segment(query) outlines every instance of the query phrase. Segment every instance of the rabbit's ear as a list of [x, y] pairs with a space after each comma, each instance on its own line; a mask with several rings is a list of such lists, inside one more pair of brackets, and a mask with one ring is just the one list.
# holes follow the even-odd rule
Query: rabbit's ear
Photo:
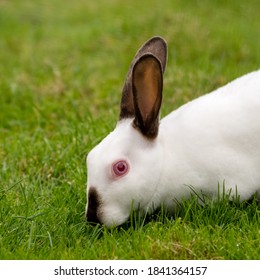
[[149, 53], [156, 57], [159, 61], [161, 64], [162, 72], [164, 72], [166, 67], [167, 59], [167, 44], [165, 40], [163, 38], [159, 37], [154, 37], [149, 40], [139, 49], [134, 58], [130, 66], [125, 82], [122, 92], [120, 119], [127, 118], [135, 117], [133, 98], [132, 80], [132, 76], [133, 68], [138, 60], [144, 55]]
[[145, 54], [149, 53], [156, 57], [160, 62], [162, 67], [162, 72], [164, 73], [166, 67], [167, 59], [167, 44], [165, 40], [161, 37], [156, 36], [147, 41], [138, 51], [135, 57], [135, 62], [142, 56]]
[[137, 61], [133, 68], [132, 84], [133, 92], [133, 99], [135, 115], [134, 124], [141, 132], [145, 136], [152, 139], [156, 137], [158, 132], [159, 124], [159, 116], [162, 98], [163, 79], [163, 75], [162, 68], [160, 61], [152, 54], [145, 54]]

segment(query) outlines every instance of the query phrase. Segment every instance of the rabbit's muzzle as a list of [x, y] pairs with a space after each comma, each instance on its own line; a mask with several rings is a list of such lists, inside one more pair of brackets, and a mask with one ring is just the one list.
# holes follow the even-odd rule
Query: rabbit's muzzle
[[100, 201], [98, 193], [95, 188], [91, 187], [90, 187], [88, 195], [88, 202], [86, 214], [86, 218], [88, 222], [93, 223], [100, 223], [100, 221], [98, 217], [98, 210], [100, 206]]

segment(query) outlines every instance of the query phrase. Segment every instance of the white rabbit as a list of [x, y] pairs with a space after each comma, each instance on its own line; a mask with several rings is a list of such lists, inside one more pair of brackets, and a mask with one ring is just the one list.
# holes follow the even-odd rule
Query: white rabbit
[[86, 218], [89, 222], [99, 222], [109, 227], [122, 224], [129, 218], [131, 210], [138, 210], [150, 213], [163, 204], [170, 211], [175, 208], [176, 202], [184, 198], [189, 198], [192, 192], [190, 186], [198, 193], [203, 192], [214, 198], [219, 192], [219, 186], [225, 185], [231, 192], [231, 196], [238, 193], [241, 201], [246, 200], [256, 193], [260, 195], [260, 71], [252, 72], [213, 92], [186, 104], [159, 121], [159, 115], [162, 97], [163, 75], [167, 60], [167, 44], [161, 37], [154, 37], [144, 44], [137, 53], [131, 65], [124, 86], [122, 95], [120, 117], [115, 129], [99, 144], [88, 154], [87, 161], [88, 174]]

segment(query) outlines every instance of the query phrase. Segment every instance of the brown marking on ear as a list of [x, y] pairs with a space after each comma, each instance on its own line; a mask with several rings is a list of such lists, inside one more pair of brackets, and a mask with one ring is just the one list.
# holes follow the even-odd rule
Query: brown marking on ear
[[122, 91], [122, 95], [120, 109], [121, 107], [120, 113], [119, 120], [127, 118], [131, 118], [134, 117], [134, 106], [133, 101], [132, 84], [127, 80], [130, 78], [127, 78]]
[[145, 54], [150, 53], [154, 55], [158, 59], [161, 64], [162, 72], [164, 72], [166, 67], [167, 59], [167, 44], [165, 40], [161, 37], [155, 36], [143, 44], [143, 46], [139, 49], [131, 63], [123, 88], [122, 93], [121, 105], [121, 109], [120, 113], [119, 120], [126, 118], [134, 118], [135, 114], [135, 109], [133, 99], [132, 76], [133, 68], [138, 60]]
[[100, 221], [98, 217], [98, 214], [101, 202], [100, 198], [98, 193], [94, 187], [90, 187], [88, 194], [88, 203], [86, 215], [87, 221], [91, 223], [100, 223]]
[[133, 86], [134, 103], [135, 113], [134, 126], [140, 130], [143, 135], [147, 137], [152, 139], [156, 137], [158, 133], [159, 123], [159, 115], [162, 98], [163, 79], [163, 75], [160, 61], [156, 57], [151, 54], [146, 54], [139, 59], [135, 65], [133, 69], [133, 76], [132, 80]]
[[144, 54], [146, 53], [150, 53], [154, 55], [160, 62], [162, 67], [162, 72], [164, 73], [166, 68], [167, 60], [167, 44], [165, 40], [162, 37], [156, 36], [147, 41], [145, 45], [146, 46], [144, 51], [143, 51], [142, 55], [138, 56], [140, 57]]

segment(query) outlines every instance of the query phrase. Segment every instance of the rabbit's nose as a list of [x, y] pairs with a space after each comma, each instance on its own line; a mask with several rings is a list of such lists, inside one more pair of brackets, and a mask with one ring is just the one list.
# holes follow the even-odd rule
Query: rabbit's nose
[[87, 222], [92, 223], [100, 223], [99, 219], [98, 218], [98, 209], [100, 205], [100, 201], [99, 196], [95, 188], [91, 187], [90, 187], [88, 195], [88, 201], [86, 215]]

